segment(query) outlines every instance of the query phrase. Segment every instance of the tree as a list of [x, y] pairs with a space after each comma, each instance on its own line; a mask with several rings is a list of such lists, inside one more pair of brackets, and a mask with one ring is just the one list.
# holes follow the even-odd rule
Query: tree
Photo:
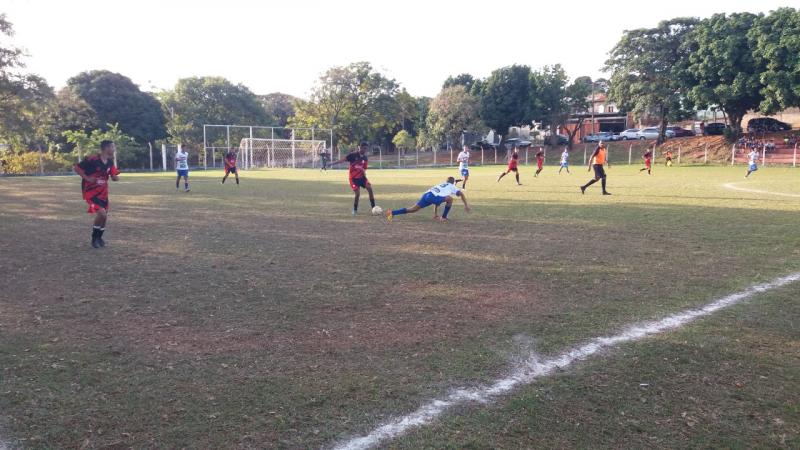
[[[43, 78], [33, 74], [24, 73], [23, 50], [12, 46], [0, 46], [0, 137], [15, 148], [22, 149], [27, 147], [41, 137], [41, 114], [53, 98], [53, 91]], [[14, 37], [13, 25], [7, 20], [5, 14], [0, 14], [0, 36]]]
[[174, 141], [191, 146], [197, 146], [203, 144], [203, 124], [241, 124], [265, 126], [275, 125], [277, 119], [271, 116], [263, 106], [256, 95], [243, 85], [234, 84], [222, 77], [192, 77], [178, 80], [173, 90], [161, 93], [160, 97], [164, 110], [169, 118], [168, 124], [169, 134]]
[[535, 88], [535, 105], [536, 115], [535, 119], [541, 120], [545, 129], [555, 131], [559, 125], [563, 125], [567, 120], [571, 111], [569, 106], [566, 101], [566, 89], [568, 81], [568, 77], [565, 71], [559, 64], [552, 66], [546, 66], [539, 71], [532, 73], [532, 77]]
[[334, 145], [355, 143], [361, 139], [380, 138], [396, 124], [400, 121], [397, 106], [394, 98], [399, 87], [396, 82], [373, 70], [372, 66], [366, 62], [359, 62], [344, 66], [332, 67], [322, 75], [313, 89], [309, 101], [296, 103], [296, 114], [289, 122], [293, 126], [332, 128], [334, 135]]
[[82, 73], [68, 80], [67, 85], [94, 110], [100, 123], [104, 124], [113, 123], [118, 124], [121, 130], [141, 143], [151, 142], [167, 137], [164, 115], [159, 102], [153, 95], [143, 92], [128, 78], [120, 74], [104, 70], [97, 70]]
[[656, 28], [627, 31], [611, 51], [604, 70], [612, 72], [609, 90], [610, 97], [619, 103], [622, 108], [633, 112], [640, 117], [650, 114], [656, 115], [660, 122], [659, 144], [664, 141], [668, 121], [681, 119], [687, 115], [682, 90], [680, 68], [685, 66], [686, 55], [681, 49], [687, 35], [697, 23], [697, 19], [687, 18], [678, 18], [660, 22]]
[[534, 116], [535, 88], [532, 73], [528, 66], [513, 65], [494, 70], [483, 84], [480, 95], [480, 116], [485, 124], [501, 134], [505, 134], [509, 127], [529, 124]]
[[464, 86], [457, 85], [443, 89], [431, 103], [427, 119], [427, 132], [425, 133], [426, 145], [434, 144], [438, 146], [447, 141], [452, 145], [460, 142], [460, 135], [463, 130], [477, 130], [483, 126], [479, 118], [479, 102], [473, 95], [467, 92]]
[[401, 130], [393, 137], [392, 142], [397, 148], [405, 150], [409, 150], [415, 148], [415, 139], [410, 133], [405, 130]]
[[464, 86], [466, 91], [470, 92], [476, 80], [471, 74], [466, 73], [462, 73], [454, 77], [450, 75], [443, 84], [442, 89], [454, 86]]
[[79, 156], [84, 157], [99, 150], [100, 144], [103, 140], [109, 140], [114, 141], [117, 150], [116, 155], [118, 165], [123, 168], [140, 167], [144, 167], [144, 162], [147, 158], [147, 153], [144, 147], [137, 144], [134, 138], [123, 133], [117, 124], [107, 124], [103, 129], [97, 129], [90, 131], [65, 131], [64, 135], [70, 144], [74, 145], [75, 149], [73, 153], [76, 158]]
[[763, 98], [762, 93], [764, 87], [760, 81], [762, 69], [752, 50], [753, 42], [748, 37], [748, 32], [759, 17], [750, 13], [737, 13], [727, 16], [723, 14], [717, 14], [698, 23], [688, 35], [682, 50], [689, 55], [684, 74], [684, 83], [688, 86], [687, 94], [697, 107], [706, 108], [716, 104], [728, 117], [732, 131], [732, 137], [738, 137], [741, 133], [741, 120], [749, 110], [757, 109]]
[[295, 115], [295, 109], [294, 105], [297, 100], [296, 98], [288, 94], [276, 92], [270, 94], [259, 96], [259, 100], [269, 116], [275, 119], [274, 125], [283, 127], [287, 125], [289, 118]]
[[748, 32], [748, 37], [752, 43], [753, 57], [755, 61], [762, 69], [760, 80], [762, 84], [761, 92], [762, 100], [759, 106], [760, 111], [765, 114], [773, 114], [779, 111], [792, 106], [800, 106], [800, 47], [800, 11], [792, 8], [780, 8], [765, 16], [758, 17]]

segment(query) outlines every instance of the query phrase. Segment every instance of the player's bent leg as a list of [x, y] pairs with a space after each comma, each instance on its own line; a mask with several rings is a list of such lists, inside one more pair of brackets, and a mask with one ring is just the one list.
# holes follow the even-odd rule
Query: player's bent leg
[[354, 191], [354, 202], [353, 206], [352, 215], [356, 215], [357, 213], [359, 203], [360, 195], [360, 190], [361, 189], [357, 188]]
[[450, 211], [452, 207], [452, 203], [453, 203], [452, 197], [448, 197], [445, 201], [445, 205], [444, 210], [442, 216], [442, 220], [444, 221], [448, 220], [448, 216]]

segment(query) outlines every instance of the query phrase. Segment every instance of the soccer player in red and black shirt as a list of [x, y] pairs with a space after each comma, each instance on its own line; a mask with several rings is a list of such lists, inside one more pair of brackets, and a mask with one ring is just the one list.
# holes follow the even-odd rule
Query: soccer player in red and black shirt
[[237, 160], [237, 156], [233, 149], [229, 149], [224, 158], [225, 172], [224, 176], [222, 180], [223, 185], [231, 172], [235, 175], [236, 183], [239, 186], [239, 181], [238, 172], [236, 164]]
[[109, 190], [108, 185], [109, 178], [116, 182], [120, 172], [114, 164], [113, 159], [115, 151], [115, 145], [113, 141], [105, 140], [100, 143], [100, 153], [90, 156], [74, 166], [74, 170], [82, 179], [82, 190], [84, 200], [89, 204], [88, 213], [95, 214], [92, 233], [91, 245], [95, 248], [104, 247], [105, 243], [102, 237], [105, 230], [109, 206], [108, 195]]
[[519, 177], [518, 164], [518, 157], [519, 159], [518, 149], [515, 147], [508, 164], [507, 170], [501, 174], [497, 180], [498, 183], [504, 176], [513, 171], [515, 174], [516, 180], [518, 185], [521, 185]]
[[367, 155], [368, 143], [362, 142], [359, 146], [359, 150], [350, 153], [344, 158], [338, 161], [331, 163], [331, 166], [347, 161], [350, 164], [349, 169], [349, 183], [351, 188], [354, 192], [354, 204], [352, 214], [356, 216], [358, 207], [360, 195], [360, 189], [363, 188], [367, 190], [372, 209], [375, 207], [374, 193], [370, 184], [366, 176], [366, 172], [368, 164], [368, 159]]
[[534, 176], [536, 177], [540, 174], [543, 169], [544, 159], [544, 152], [542, 148], [540, 148], [536, 155], [535, 155], [537, 163], [537, 171], [536, 171]]

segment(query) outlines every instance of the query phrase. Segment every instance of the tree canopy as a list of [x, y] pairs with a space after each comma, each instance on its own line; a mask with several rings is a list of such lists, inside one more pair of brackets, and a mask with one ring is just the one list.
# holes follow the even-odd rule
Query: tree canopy
[[69, 79], [67, 85], [94, 110], [100, 124], [119, 124], [120, 129], [140, 143], [150, 142], [167, 137], [166, 121], [159, 102], [153, 95], [143, 92], [128, 78], [120, 74], [104, 70], [95, 70], [81, 73]]
[[535, 94], [536, 86], [530, 67], [522, 65], [513, 65], [498, 69], [492, 72], [483, 84], [480, 93], [480, 116], [486, 125], [504, 135], [509, 127], [530, 124], [534, 117], [535, 109]]

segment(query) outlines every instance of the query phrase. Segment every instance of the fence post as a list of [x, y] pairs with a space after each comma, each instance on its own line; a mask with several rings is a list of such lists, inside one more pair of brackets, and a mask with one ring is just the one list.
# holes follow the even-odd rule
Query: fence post
[[629, 165], [633, 164], [632, 163], [632, 145], [629, 145]]
[[419, 167], [419, 149], [416, 149], [416, 166]]
[[382, 147], [379, 147], [379, 169], [383, 168], [382, 167]]
[[677, 159], [679, 166], [681, 163], [682, 147], [679, 144], [678, 155], [678, 159]]
[[798, 144], [796, 143], [794, 147], [793, 158], [793, 167], [796, 167], [797, 157], [797, 148]]
[[437, 156], [438, 152], [435, 148], [434, 150], [433, 157], [433, 166], [436, 166], [437, 162]]
[[584, 145], [584, 149], [583, 164], [586, 165], [587, 161], [587, 147], [588, 146]]
[[734, 166], [735, 162], [736, 144], [734, 144], [732, 145], [731, 154], [731, 166]]
[[529, 147], [526, 147], [525, 160], [525, 165], [527, 165], [529, 164], [528, 160], [529, 154]]
[[484, 155], [485, 151], [483, 147], [481, 147], [481, 165], [484, 165]]
[[[39, 164], [40, 174], [42, 174], [44, 173], [43, 168], [43, 161], [41, 147], [39, 149]], [[115, 156], [115, 164], [114, 164], [116, 167], [116, 153]]]
[[162, 144], [162, 150], [161, 148], [162, 158], [162, 171], [166, 171], [167, 169], [166, 147], [166, 145], [164, 144]]
[[708, 151], [707, 147], [708, 145], [709, 144], [705, 143], [704, 148], [704, 164], [707, 164], [708, 158]]
[[495, 146], [494, 153], [494, 164], [497, 164], [497, 149]]
[[766, 167], [766, 144], [764, 144], [762, 148], [762, 166]]
[[401, 154], [402, 150], [400, 148], [396, 148], [396, 150], [398, 158], [398, 168], [402, 167], [401, 166]]
[[149, 156], [150, 170], [152, 173], [153, 169], [153, 151], [152, 142], [148, 142], [149, 150]]
[[546, 164], [547, 159], [546, 154], [546, 147], [540, 147], [540, 149], [543, 153], [543, 164]]
[[453, 150], [451, 147], [450, 152], [450, 166], [452, 166], [454, 165], [453, 158]]

